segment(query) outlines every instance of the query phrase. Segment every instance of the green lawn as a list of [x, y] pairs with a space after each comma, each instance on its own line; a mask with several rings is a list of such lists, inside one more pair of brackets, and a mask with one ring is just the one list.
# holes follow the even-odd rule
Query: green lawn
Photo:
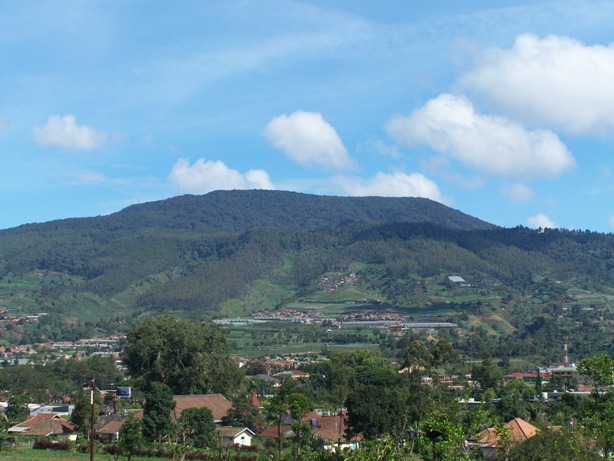
[[[3, 448], [0, 452], [0, 459], [19, 461], [84, 461], [89, 460], [89, 453], [81, 453], [62, 451], [41, 450], [27, 449], [11, 449]], [[95, 459], [105, 460], [107, 459], [107, 455], [101, 453], [96, 455]], [[142, 460], [145, 458], [140, 458], [138, 459]]]

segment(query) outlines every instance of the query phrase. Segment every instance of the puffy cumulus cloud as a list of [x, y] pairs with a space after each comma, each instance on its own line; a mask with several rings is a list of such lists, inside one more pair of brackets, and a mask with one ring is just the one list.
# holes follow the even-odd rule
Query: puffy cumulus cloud
[[576, 163], [565, 146], [553, 132], [545, 130], [528, 131], [518, 124], [506, 118], [477, 113], [469, 100], [463, 96], [443, 94], [429, 101], [407, 117], [397, 116], [391, 119], [386, 125], [386, 130], [396, 141], [410, 146], [424, 144], [442, 153], [452, 156], [466, 165], [490, 173], [506, 176], [541, 176], [556, 175], [573, 167]]
[[33, 131], [34, 139], [37, 143], [46, 146], [56, 146], [87, 150], [95, 149], [100, 147], [106, 142], [107, 138], [106, 134], [100, 131], [86, 125], [78, 125], [74, 115], [59, 116], [55, 115], [50, 117], [45, 125], [41, 127], [35, 127]]
[[286, 155], [302, 165], [317, 165], [338, 170], [356, 167], [353, 162], [335, 129], [318, 113], [298, 111], [288, 115], [282, 115], [274, 118], [269, 122], [264, 131], [266, 138]]
[[418, 197], [428, 198], [446, 204], [450, 204], [451, 200], [443, 195], [436, 183], [419, 173], [414, 173], [408, 174], [401, 172], [386, 173], [378, 172], [372, 179], [363, 179], [352, 177], [339, 177], [334, 180], [337, 186], [345, 193], [352, 196]]
[[524, 184], [520, 183], [516, 183], [511, 186], [502, 188], [502, 191], [505, 196], [507, 196], [510, 201], [515, 202], [525, 202], [531, 200], [533, 197], [533, 190], [528, 186]]
[[548, 216], [542, 213], [540, 213], [527, 219], [527, 223], [530, 227], [537, 228], [548, 228], [553, 229], [558, 227]]
[[228, 167], [221, 161], [207, 161], [203, 159], [198, 159], [191, 166], [189, 159], [179, 158], [173, 167], [169, 175], [169, 180], [176, 186], [179, 191], [186, 193], [204, 193], [216, 190], [251, 189], [275, 189], [267, 173], [263, 170], [250, 170], [244, 174]]
[[492, 49], [480, 54], [474, 69], [460, 79], [460, 87], [475, 92], [485, 98], [498, 110], [533, 123], [564, 129], [571, 133], [601, 132], [614, 126], [614, 93], [611, 86], [614, 81], [614, 45], [605, 46], [599, 45], [588, 46], [571, 38], [556, 36], [550, 36], [542, 39], [529, 34], [518, 36], [512, 49]]

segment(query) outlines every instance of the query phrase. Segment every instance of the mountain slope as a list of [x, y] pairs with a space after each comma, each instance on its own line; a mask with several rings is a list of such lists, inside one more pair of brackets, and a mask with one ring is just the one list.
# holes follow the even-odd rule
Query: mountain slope
[[[544, 300], [564, 298], [566, 285], [596, 288], [614, 284], [614, 237], [603, 234], [554, 230], [539, 232], [524, 228], [502, 229], [432, 201], [421, 199], [320, 197], [279, 191], [227, 191], [198, 196], [185, 196], [130, 207], [112, 215], [28, 225], [0, 232], [0, 306], [15, 309], [19, 306], [64, 317], [93, 321], [105, 318], [127, 318], [149, 312], [177, 312], [196, 318], [280, 307], [302, 300], [310, 303], [333, 298], [337, 303], [376, 300], [391, 306], [424, 307], [450, 302], [447, 275], [460, 273], [473, 286], [465, 298], [498, 308], [501, 299], [525, 298], [540, 290], [550, 293]], [[352, 289], [326, 295], [322, 280], [354, 274]], [[541, 288], [540, 280], [558, 280]]]

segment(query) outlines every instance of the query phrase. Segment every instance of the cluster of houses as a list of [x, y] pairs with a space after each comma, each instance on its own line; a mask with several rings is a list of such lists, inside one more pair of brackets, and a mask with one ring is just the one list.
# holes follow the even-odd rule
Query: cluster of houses
[[[252, 445], [252, 439], [257, 436], [264, 442], [277, 439], [277, 426], [265, 428], [261, 433], [257, 434], [251, 428], [245, 427], [224, 426], [222, 421], [232, 407], [233, 403], [220, 394], [201, 394], [197, 395], [173, 395], [175, 405], [170, 415], [171, 421], [176, 422], [187, 408], [206, 408], [210, 410], [221, 441], [224, 445], [239, 447], [247, 447]], [[61, 440], [77, 441], [77, 427], [68, 420], [75, 405], [38, 406], [30, 405], [30, 419], [8, 428], [8, 433], [12, 435], [35, 437], [51, 437]], [[325, 448], [331, 448], [335, 446], [356, 446], [354, 442], [345, 442], [346, 419], [343, 414], [327, 415], [321, 412], [313, 411], [303, 417], [302, 421], [310, 424], [313, 433], [322, 440]], [[116, 443], [120, 438], [123, 425], [128, 421], [128, 414], [102, 414], [95, 428], [95, 437], [103, 443]], [[282, 437], [289, 438], [294, 436], [291, 425], [295, 422], [288, 414], [281, 425]], [[252, 391], [251, 402], [256, 408], [263, 408], [256, 394]], [[142, 419], [144, 411], [140, 410], [131, 414], [138, 419]]]
[[[265, 443], [277, 440], [278, 434], [278, 426], [269, 426], [257, 434], [249, 427], [234, 427], [221, 425], [223, 420], [233, 404], [221, 394], [203, 394], [199, 395], [173, 395], [175, 406], [170, 415], [172, 421], [177, 421], [187, 408], [207, 408], [211, 411], [221, 442], [228, 446], [247, 447], [252, 445], [252, 439], [257, 436]], [[537, 434], [539, 429], [520, 418], [515, 418], [504, 425], [505, 431], [505, 440], [501, 428], [488, 428], [465, 441], [462, 448], [467, 454], [478, 452], [484, 460], [496, 460], [498, 451], [506, 444], [524, 442]], [[65, 440], [77, 440], [76, 426], [66, 419], [70, 408], [57, 408], [58, 412], [64, 410], [64, 414], [52, 412], [52, 408], [37, 408], [35, 414], [25, 421], [9, 428], [8, 434], [35, 437], [52, 437]], [[314, 434], [322, 440], [324, 449], [332, 450], [338, 448], [358, 448], [359, 439], [346, 440], [346, 418], [345, 412], [329, 415], [317, 411], [313, 411], [303, 417], [301, 421], [309, 424]], [[124, 415], [112, 415], [103, 419], [95, 431], [95, 437], [104, 443], [115, 443], [120, 439], [122, 428], [128, 417]], [[291, 425], [295, 422], [288, 414], [284, 419], [281, 428], [282, 438], [289, 439], [295, 436]], [[256, 395], [252, 393], [252, 403], [256, 406], [262, 408]], [[142, 411], [137, 411], [134, 416], [142, 419]], [[559, 426], [550, 430], [560, 430]]]
[[[175, 406], [170, 415], [172, 421], [176, 422], [187, 408], [208, 408], [211, 412], [222, 442], [228, 445], [250, 446], [252, 437], [256, 435], [251, 429], [244, 427], [232, 427], [222, 426], [222, 420], [233, 404], [221, 394], [202, 394], [200, 395], [173, 395]], [[44, 406], [34, 409], [35, 405], [30, 405], [30, 419], [8, 428], [7, 433], [14, 435], [37, 437], [52, 437], [65, 440], [77, 440], [77, 427], [68, 420], [75, 405]], [[95, 437], [105, 443], [115, 443], [120, 439], [122, 427], [128, 419], [128, 415], [111, 413], [107, 414], [103, 411], [95, 428]], [[144, 411], [140, 410], [133, 413], [135, 418], [142, 419]]]

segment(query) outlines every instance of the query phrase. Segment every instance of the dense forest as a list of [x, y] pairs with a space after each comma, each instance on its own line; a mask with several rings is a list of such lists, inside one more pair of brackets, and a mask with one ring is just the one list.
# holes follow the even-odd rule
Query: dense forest
[[[36, 341], [44, 331], [45, 338], [78, 336], [97, 328], [108, 332], [144, 314], [171, 312], [196, 319], [248, 313], [258, 309], [280, 309], [293, 301], [314, 299], [314, 286], [321, 276], [332, 271], [356, 274], [358, 299], [376, 300], [382, 307], [429, 310], [445, 304], [460, 322], [486, 312], [506, 312], [504, 320], [520, 335], [555, 330], [549, 336], [561, 334], [561, 328], [547, 319], [561, 317], [561, 309], [579, 307], [573, 312], [572, 325], [594, 330], [594, 322], [586, 319], [588, 309], [602, 307], [609, 316], [610, 288], [614, 281], [614, 237], [608, 234], [554, 229], [500, 228], [429, 200], [413, 198], [350, 197], [324, 197], [276, 191], [220, 191], [201, 196], [185, 196], [134, 206], [108, 216], [30, 224], [0, 232], [0, 308], [12, 310], [24, 309], [51, 314], [35, 331], [23, 330], [18, 337], [5, 330], [3, 341]], [[584, 305], [569, 295], [571, 289], [599, 295], [602, 306]], [[448, 286], [448, 275], [461, 275], [472, 288], [460, 289]], [[62, 319], [80, 319], [62, 325]]]

